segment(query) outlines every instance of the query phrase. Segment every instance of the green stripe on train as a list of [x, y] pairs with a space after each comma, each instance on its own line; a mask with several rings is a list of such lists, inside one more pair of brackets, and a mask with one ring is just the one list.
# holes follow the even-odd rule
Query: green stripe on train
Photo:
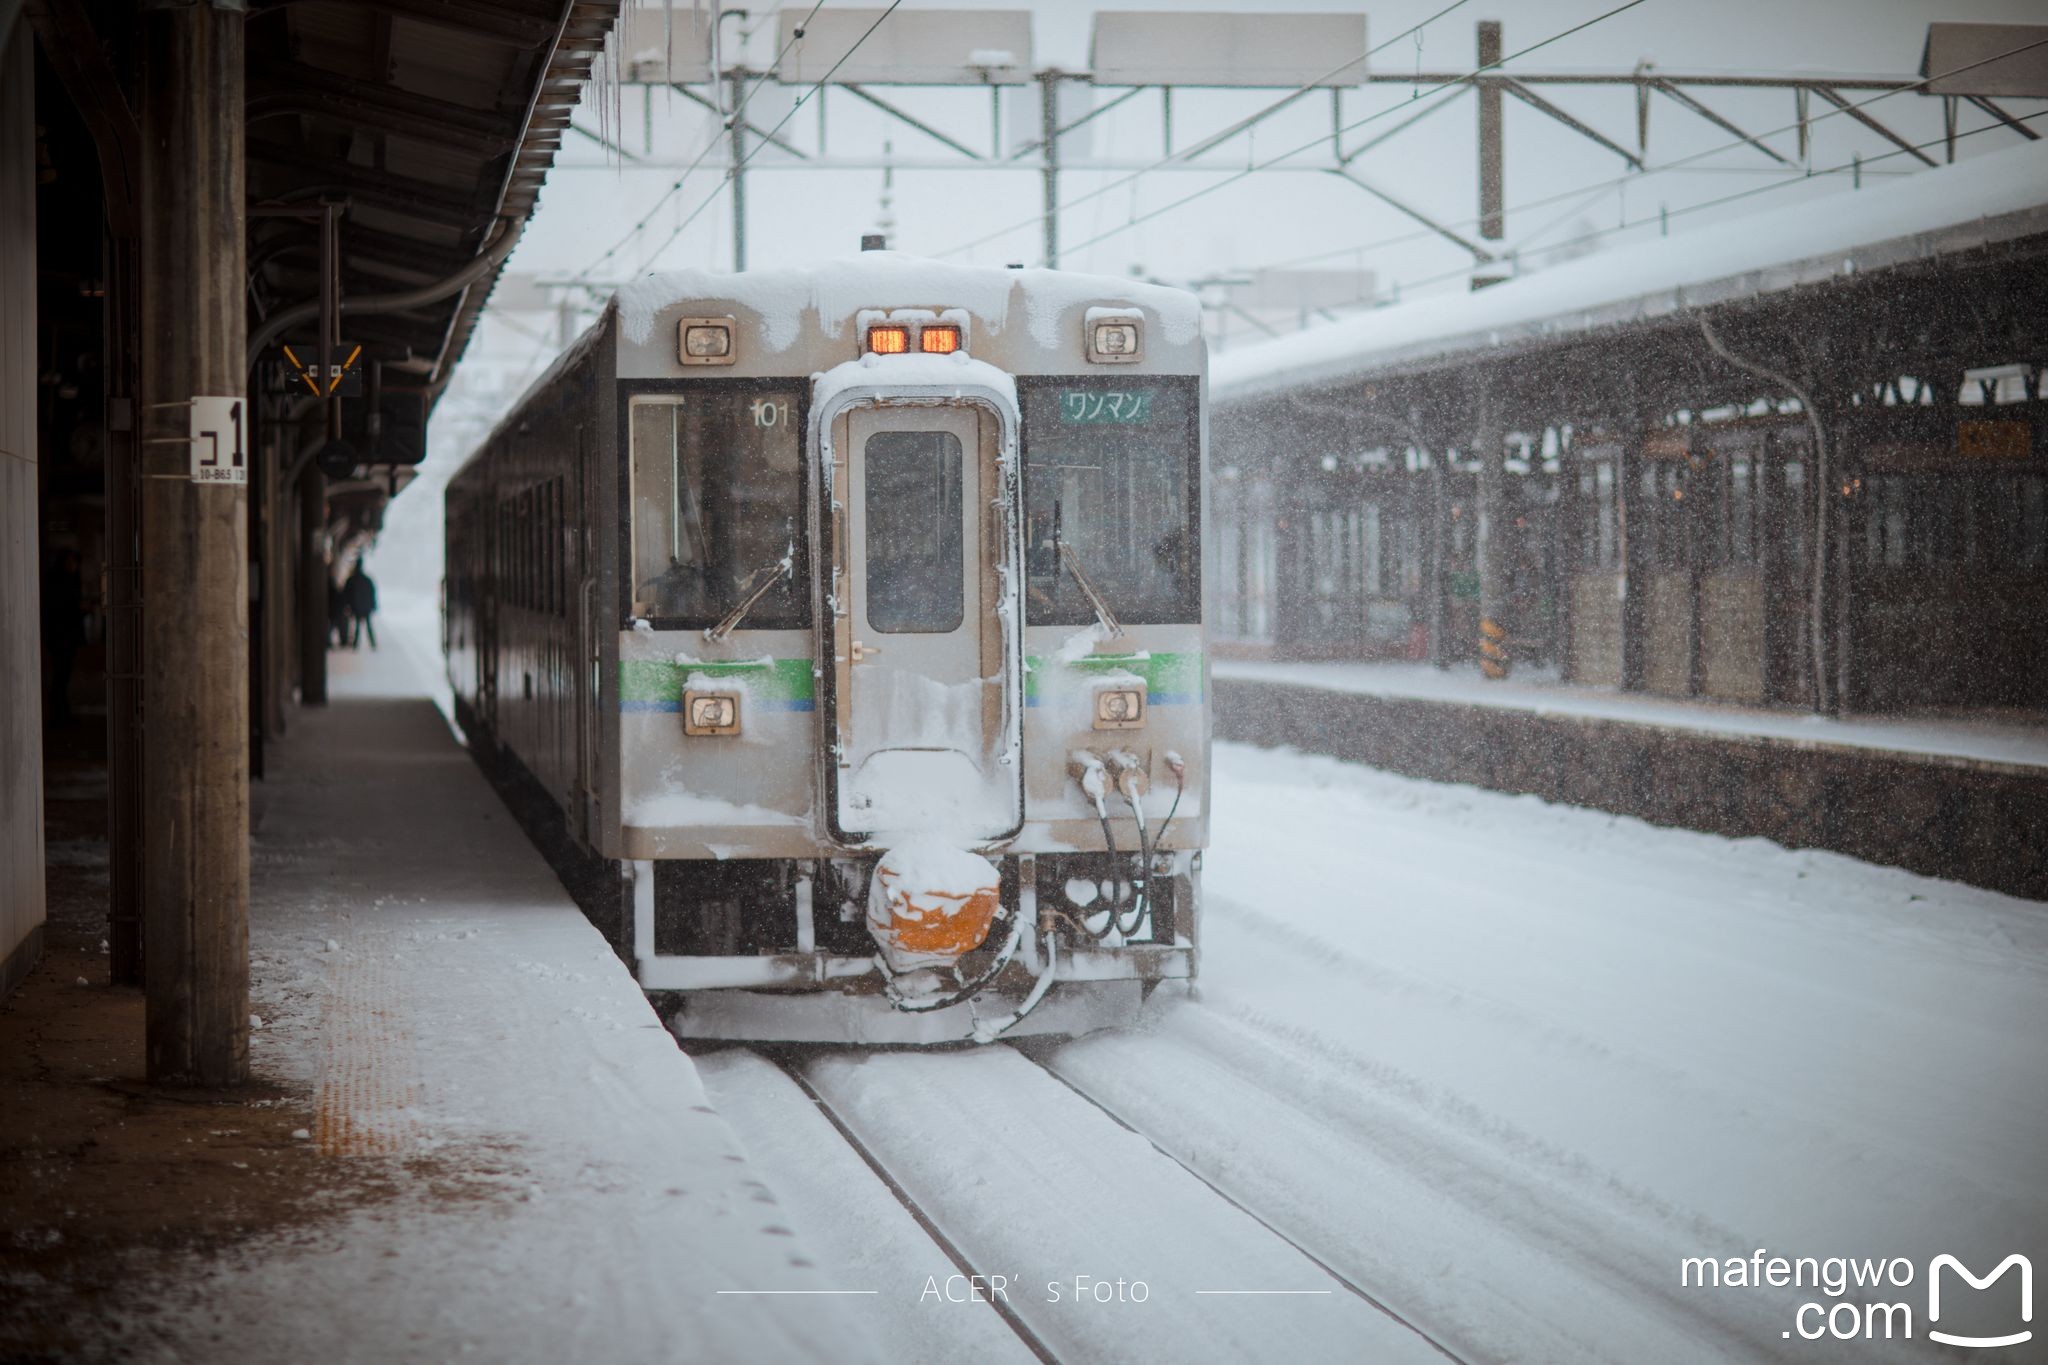
[[693, 675], [708, 678], [735, 676], [747, 681], [753, 694], [762, 701], [810, 701], [815, 697], [811, 660], [798, 658], [763, 661], [717, 662], [681, 664], [659, 660], [623, 660], [619, 663], [621, 703], [680, 702], [687, 678]]
[[1200, 652], [1183, 653], [1150, 651], [1136, 654], [1090, 654], [1067, 664], [1051, 656], [1027, 656], [1026, 661], [1025, 692], [1027, 703], [1039, 695], [1039, 680], [1049, 670], [1065, 668], [1087, 673], [1121, 670], [1143, 678], [1151, 694], [1199, 697], [1202, 691], [1202, 656]]
[[[762, 700], [807, 701], [815, 699], [815, 684], [809, 659], [775, 659], [764, 669], [758, 661], [680, 664], [657, 660], [626, 660], [620, 662], [620, 697], [622, 702], [680, 702], [686, 676], [744, 676]], [[1028, 700], [1040, 694], [1039, 680], [1049, 669], [1067, 668], [1087, 673], [1121, 670], [1143, 677], [1151, 693], [1198, 697], [1202, 690], [1202, 656], [1199, 652], [1183, 653], [1153, 651], [1143, 654], [1089, 655], [1067, 664], [1049, 656], [1028, 656], [1024, 690]]]

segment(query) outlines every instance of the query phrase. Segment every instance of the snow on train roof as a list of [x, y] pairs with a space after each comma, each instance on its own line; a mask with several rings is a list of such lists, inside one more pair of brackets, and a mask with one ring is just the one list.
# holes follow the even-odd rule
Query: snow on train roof
[[1469, 294], [1419, 298], [1275, 340], [1221, 353], [1212, 359], [1212, 395], [1219, 404], [1312, 384], [1332, 382], [1434, 357], [1647, 319], [1733, 298], [1749, 297], [1998, 240], [2048, 231], [2048, 141], [1972, 158], [1965, 162], [1594, 255]]
[[858, 310], [940, 306], [965, 308], [994, 328], [1003, 329], [1012, 306], [1021, 306], [1028, 329], [1038, 343], [1050, 349], [1060, 343], [1062, 319], [1074, 308], [1105, 304], [1141, 307], [1156, 313], [1164, 340], [1177, 346], [1194, 341], [1201, 331], [1200, 308], [1193, 294], [1126, 278], [1052, 270], [962, 266], [886, 250], [806, 266], [731, 273], [696, 270], [655, 273], [620, 288], [617, 298], [622, 334], [635, 345], [650, 339], [658, 312], [688, 300], [728, 300], [759, 315], [764, 343], [775, 352], [790, 349], [808, 326], [822, 326], [835, 335], [852, 323]]

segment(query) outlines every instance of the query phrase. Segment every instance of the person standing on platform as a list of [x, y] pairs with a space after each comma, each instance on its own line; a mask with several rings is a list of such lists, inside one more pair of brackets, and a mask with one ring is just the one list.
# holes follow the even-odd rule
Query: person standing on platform
[[352, 648], [359, 648], [362, 637], [367, 634], [371, 649], [377, 649], [372, 619], [377, 607], [374, 583], [364, 572], [358, 560], [343, 586], [343, 596], [353, 624], [349, 643]]
[[341, 587], [329, 576], [327, 582], [328, 610], [328, 626], [330, 647], [339, 648], [349, 645], [351, 632], [350, 617], [345, 596]]

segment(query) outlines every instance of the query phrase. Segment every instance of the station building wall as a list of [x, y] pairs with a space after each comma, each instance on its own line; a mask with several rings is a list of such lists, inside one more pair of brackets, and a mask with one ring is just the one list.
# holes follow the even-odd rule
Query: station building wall
[[42, 787], [39, 508], [36, 444], [36, 256], [33, 38], [26, 23], [16, 21], [11, 32], [0, 31], [0, 997], [15, 987], [39, 955], [45, 912]]

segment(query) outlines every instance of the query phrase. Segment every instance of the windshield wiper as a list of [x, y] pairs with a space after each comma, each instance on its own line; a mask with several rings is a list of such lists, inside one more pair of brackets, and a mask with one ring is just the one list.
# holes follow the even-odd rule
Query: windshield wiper
[[1059, 543], [1061, 561], [1076, 581], [1109, 638], [1121, 638], [1125, 633], [1117, 619], [1080, 564], [1079, 558], [1070, 544], [1063, 541]]
[[755, 572], [741, 590], [744, 595], [739, 603], [715, 624], [703, 631], [706, 641], [722, 641], [734, 630], [752, 609], [782, 577], [791, 574], [793, 567], [793, 552], [787, 552], [780, 560]]

